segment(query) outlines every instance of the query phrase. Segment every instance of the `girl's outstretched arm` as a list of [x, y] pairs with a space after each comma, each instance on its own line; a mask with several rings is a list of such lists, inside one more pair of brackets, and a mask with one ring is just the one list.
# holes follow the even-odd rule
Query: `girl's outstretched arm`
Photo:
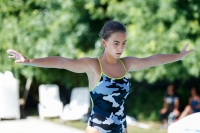
[[126, 63], [129, 68], [130, 71], [136, 71], [151, 67], [160, 65], [169, 63], [181, 60], [190, 53], [193, 52], [193, 48], [192, 50], [187, 50], [189, 51], [186, 50], [188, 46], [188, 44], [186, 44], [180, 53], [176, 54], [157, 54], [144, 58], [128, 57], [124, 58], [125, 63]]
[[66, 69], [73, 72], [82, 73], [87, 72], [90, 68], [88, 61], [89, 63], [90, 58], [89, 58], [71, 59], [58, 56], [54, 56], [42, 58], [32, 59], [27, 58], [22, 54], [16, 51], [10, 49], [6, 52], [10, 54], [9, 58], [11, 58], [15, 59], [15, 63], [20, 63], [25, 65], [29, 65], [38, 67], [53, 68]]

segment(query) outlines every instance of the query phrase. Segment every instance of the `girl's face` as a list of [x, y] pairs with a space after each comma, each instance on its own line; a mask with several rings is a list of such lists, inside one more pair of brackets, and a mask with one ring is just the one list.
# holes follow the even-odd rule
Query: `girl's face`
[[172, 85], [169, 85], [167, 89], [167, 93], [171, 96], [172, 95], [174, 95], [174, 89]]
[[197, 94], [196, 91], [195, 87], [194, 89], [193, 87], [191, 90], [191, 95], [194, 96]]
[[117, 32], [112, 34], [111, 35], [107, 40], [102, 39], [102, 45], [103, 45], [105, 49], [104, 53], [105, 52], [109, 53], [112, 57], [117, 58], [119, 58], [122, 54], [126, 46], [126, 33]]

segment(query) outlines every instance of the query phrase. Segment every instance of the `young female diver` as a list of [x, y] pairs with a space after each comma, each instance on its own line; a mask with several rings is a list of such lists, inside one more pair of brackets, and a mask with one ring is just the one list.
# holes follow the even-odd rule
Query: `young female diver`
[[54, 68], [65, 69], [77, 73], [86, 73], [88, 77], [90, 93], [93, 105], [92, 111], [89, 119], [87, 128], [86, 129], [86, 133], [127, 133], [126, 116], [124, 110], [124, 103], [127, 96], [129, 92], [130, 87], [130, 83], [128, 79], [127, 73], [130, 71], [136, 71], [151, 67], [160, 65], [181, 60], [187, 55], [193, 51], [193, 50], [186, 51], [188, 45], [185, 46], [180, 53], [174, 54], [157, 54], [144, 58], [139, 58], [131, 56], [127, 57], [120, 58], [126, 46], [126, 38], [127, 34], [125, 26], [119, 22], [115, 21], [108, 21], [103, 27], [100, 33], [101, 41], [104, 48], [104, 53], [97, 58], [88, 58], [72, 59], [61, 57], [55, 56], [42, 58], [32, 59], [27, 58], [22, 54], [16, 51], [12, 50], [6, 51], [11, 54], [10, 58], [14, 58], [16, 63], [22, 63], [20, 64], [30, 65], [38, 67]]

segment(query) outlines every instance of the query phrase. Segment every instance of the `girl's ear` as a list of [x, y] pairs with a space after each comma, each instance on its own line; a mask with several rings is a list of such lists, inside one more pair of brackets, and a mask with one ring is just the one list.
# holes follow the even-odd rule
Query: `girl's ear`
[[101, 42], [104, 48], [106, 47], [106, 40], [105, 39], [101, 39]]

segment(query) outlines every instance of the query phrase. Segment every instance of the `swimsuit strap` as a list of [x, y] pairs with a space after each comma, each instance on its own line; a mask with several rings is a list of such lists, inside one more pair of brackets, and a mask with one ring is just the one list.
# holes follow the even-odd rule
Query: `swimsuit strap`
[[[120, 58], [119, 60], [121, 63], [124, 69], [126, 75], [126, 68], [122, 60]], [[97, 58], [98, 60], [100, 65], [101, 73], [103, 73], [102, 65], [100, 61], [99, 57]]]
[[96, 59], [98, 59], [101, 71], [101, 74], [103, 72], [102, 67], [102, 65], [100, 61], [99, 57]]
[[124, 68], [126, 74], [126, 68], [122, 60], [120, 58], [119, 60], [122, 64]]

